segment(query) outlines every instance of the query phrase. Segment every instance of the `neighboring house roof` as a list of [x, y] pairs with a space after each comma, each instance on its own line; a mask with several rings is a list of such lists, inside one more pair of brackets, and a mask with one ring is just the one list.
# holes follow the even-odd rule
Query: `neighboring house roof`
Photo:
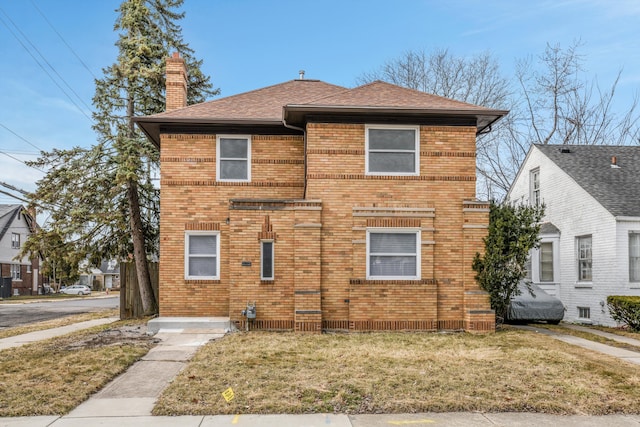
[[11, 225], [16, 217], [22, 210], [22, 205], [0, 205], [0, 240], [2, 239], [11, 226]]
[[117, 261], [113, 260], [108, 261], [104, 260], [101, 264], [99, 268], [102, 274], [120, 274], [119, 264]]
[[157, 114], [134, 119], [152, 141], [159, 146], [160, 125], [164, 124], [221, 125], [282, 125], [289, 124], [299, 126], [303, 124], [308, 114], [375, 114], [379, 115], [400, 114], [415, 116], [447, 116], [468, 117], [476, 120], [479, 133], [508, 112], [504, 110], [495, 110], [477, 106], [378, 81], [350, 89], [315, 80], [293, 80], [287, 82], [236, 95]]
[[[614, 216], [640, 216], [640, 146], [601, 146], [579, 145], [545, 145], [538, 144], [534, 146], [565, 172], [579, 185], [599, 202], [606, 209]], [[613, 166], [612, 157], [615, 157], [617, 165]]]

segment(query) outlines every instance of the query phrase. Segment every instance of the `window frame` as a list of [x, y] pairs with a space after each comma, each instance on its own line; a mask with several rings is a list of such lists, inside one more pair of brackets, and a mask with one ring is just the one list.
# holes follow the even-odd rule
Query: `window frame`
[[541, 202], [540, 191], [540, 167], [530, 170], [530, 200], [532, 206], [540, 206]]
[[[221, 182], [251, 182], [251, 145], [252, 147], [251, 135], [219, 134], [221, 135], [216, 135], [216, 181]], [[246, 159], [236, 158], [221, 158], [221, 139], [247, 140], [247, 155]], [[246, 179], [237, 179], [223, 178], [221, 175], [222, 169], [220, 164], [224, 161], [238, 161], [243, 159], [247, 164], [247, 175]]]
[[[630, 231], [628, 234], [628, 256], [629, 270], [629, 274], [628, 278], [630, 283], [640, 283], [640, 256], [639, 256], [632, 257], [632, 239], [637, 241], [638, 251], [639, 255], [640, 255], [640, 231]], [[636, 260], [637, 266], [635, 270], [636, 277], [633, 276], [634, 271], [633, 270], [634, 259]]]
[[577, 306], [578, 314], [577, 318], [581, 320], [585, 320], [589, 321], [591, 320], [590, 313], [590, 307], [581, 306]]
[[[538, 258], [538, 279], [540, 283], [555, 283], [555, 273], [554, 250], [554, 245], [552, 241], [541, 241], [539, 247]], [[551, 279], [547, 280], [543, 279], [543, 246], [550, 248], [550, 259], [546, 263], [550, 263], [551, 271]]]
[[[265, 239], [260, 241], [260, 248], [261, 252], [260, 257], [260, 268], [261, 280], [266, 281], [273, 281], [275, 278], [275, 241], [272, 239]], [[264, 275], [265, 259], [264, 257], [265, 253], [265, 243], [271, 243], [271, 260], [270, 264], [271, 272], [271, 276], [269, 277]]]
[[20, 249], [21, 241], [21, 237], [19, 233], [12, 233], [11, 238], [11, 248], [14, 249]]
[[[185, 280], [220, 280], [220, 231], [210, 231], [188, 230], [185, 231], [184, 248], [184, 276]], [[216, 275], [212, 276], [197, 276], [189, 274], [189, 261], [191, 257], [198, 257], [202, 258], [215, 257], [216, 267]], [[192, 255], [189, 253], [190, 239], [191, 236], [216, 236], [216, 254], [202, 254]]]
[[[374, 176], [420, 176], [420, 125], [377, 125], [367, 124], [365, 127], [365, 175]], [[369, 132], [371, 129], [394, 130], [414, 130], [414, 150], [386, 150], [378, 149], [370, 150], [369, 145]], [[401, 153], [414, 152], [414, 172], [379, 172], [370, 170], [369, 162], [370, 152], [386, 152]]]
[[[366, 233], [366, 280], [419, 280], [421, 277], [421, 248], [422, 244], [421, 239], [421, 228], [367, 228]], [[371, 274], [371, 256], [414, 256], [416, 261], [416, 274], [411, 276], [376, 276]], [[414, 234], [416, 237], [416, 249], [414, 254], [383, 253], [385, 252], [375, 253], [372, 255], [370, 238], [371, 234]]]
[[21, 281], [22, 280], [21, 269], [21, 264], [10, 264], [10, 272], [12, 279], [13, 280], [17, 281]]
[[[590, 283], [593, 279], [593, 240], [592, 235], [585, 235], [581, 236], [576, 236], [576, 248], [577, 270], [577, 281]], [[589, 239], [590, 242], [589, 251], [590, 256], [587, 258], [581, 258], [581, 241]], [[589, 262], [590, 278], [582, 278], [583, 274], [582, 263], [584, 262]]]

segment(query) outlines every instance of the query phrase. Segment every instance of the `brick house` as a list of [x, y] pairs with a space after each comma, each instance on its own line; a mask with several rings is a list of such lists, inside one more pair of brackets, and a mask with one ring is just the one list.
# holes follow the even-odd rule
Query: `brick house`
[[223, 316], [242, 329], [246, 321], [241, 313], [249, 301], [256, 303], [257, 316], [251, 327], [316, 332], [323, 330], [446, 330], [493, 331], [495, 319], [486, 295], [476, 284], [470, 261], [482, 248], [488, 220], [488, 204], [475, 199], [476, 169], [476, 136], [508, 113], [459, 102], [377, 81], [352, 89], [303, 78], [196, 105], [186, 107], [186, 73], [183, 60], [175, 54], [167, 60], [167, 112], [135, 119], [161, 153], [160, 318]]
[[[0, 205], [0, 277], [4, 281], [11, 281], [11, 295], [37, 295], [43, 284], [43, 278], [40, 272], [40, 259], [37, 257], [31, 260], [23, 259], [16, 259], [22, 246], [29, 236], [37, 227], [34, 216], [28, 213], [26, 209], [20, 204], [13, 204], [9, 205]], [[8, 286], [2, 290], [5, 298], [9, 288]]]

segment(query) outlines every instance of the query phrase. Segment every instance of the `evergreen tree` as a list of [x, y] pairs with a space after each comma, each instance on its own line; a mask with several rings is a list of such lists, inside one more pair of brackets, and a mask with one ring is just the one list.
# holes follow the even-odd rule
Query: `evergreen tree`
[[496, 313], [498, 319], [507, 319], [508, 309], [512, 297], [519, 294], [517, 287], [519, 282], [525, 278], [526, 274], [525, 266], [531, 249], [537, 246], [540, 227], [539, 223], [544, 213], [544, 207], [540, 206], [515, 205], [509, 203], [499, 204], [492, 202], [490, 208], [489, 226], [488, 235], [484, 238], [485, 250], [484, 255], [476, 254], [472, 267], [477, 272], [476, 279], [482, 288], [489, 293], [491, 307]]
[[[158, 239], [159, 195], [151, 181], [152, 171], [156, 169], [159, 161], [159, 152], [134, 125], [132, 117], [162, 112], [165, 108], [165, 61], [171, 52], [178, 51], [185, 60], [188, 72], [188, 103], [202, 102], [207, 97], [218, 93], [200, 69], [202, 62], [195, 59], [194, 53], [182, 39], [181, 28], [177, 23], [185, 15], [176, 11], [184, 0], [126, 0], [120, 5], [114, 29], [119, 33], [117, 58], [115, 63], [103, 69], [104, 77], [97, 80], [94, 98], [94, 129], [98, 135], [98, 142], [89, 148], [76, 148], [45, 153], [31, 165], [49, 170], [31, 197], [32, 204], [48, 210], [52, 214], [47, 229], [56, 229], [64, 242], [64, 247], [75, 254], [74, 259], [88, 256], [92, 264], [98, 265], [102, 259], [115, 257], [122, 259], [133, 256], [136, 266], [140, 294], [144, 313], [148, 315], [158, 312], [150, 281], [147, 260], [158, 253]], [[34, 247], [47, 245], [40, 232], [32, 238], [38, 242]]]

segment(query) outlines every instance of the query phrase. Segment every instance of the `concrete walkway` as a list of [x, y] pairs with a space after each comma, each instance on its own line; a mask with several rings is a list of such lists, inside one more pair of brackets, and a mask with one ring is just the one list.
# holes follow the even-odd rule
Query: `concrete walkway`
[[[451, 426], [528, 426], [599, 427], [603, 426], [640, 427], [640, 415], [580, 416], [565, 416], [531, 413], [438, 413], [350, 415], [343, 414], [265, 415], [250, 414], [238, 415], [159, 417], [150, 415], [156, 400], [164, 389], [186, 365], [199, 347], [212, 340], [222, 337], [223, 333], [205, 333], [201, 330], [161, 330], [154, 336], [161, 341], [141, 360], [67, 415], [61, 417], [55, 416], [0, 418], [0, 427], [77, 427], [92, 426], [143, 427], [147, 426], [162, 427], [166, 426], [205, 427], [227, 426], [234, 427], [328, 427]], [[640, 364], [640, 353], [617, 348], [533, 326], [521, 326], [521, 328], [546, 334], [554, 338], [592, 350], [602, 352], [629, 362]], [[609, 338], [640, 347], [640, 341], [602, 332]], [[43, 339], [59, 335], [62, 328], [47, 331], [42, 331], [39, 336]], [[88, 326], [86, 321], [67, 329], [77, 330]], [[15, 341], [23, 342], [24, 338]]]

